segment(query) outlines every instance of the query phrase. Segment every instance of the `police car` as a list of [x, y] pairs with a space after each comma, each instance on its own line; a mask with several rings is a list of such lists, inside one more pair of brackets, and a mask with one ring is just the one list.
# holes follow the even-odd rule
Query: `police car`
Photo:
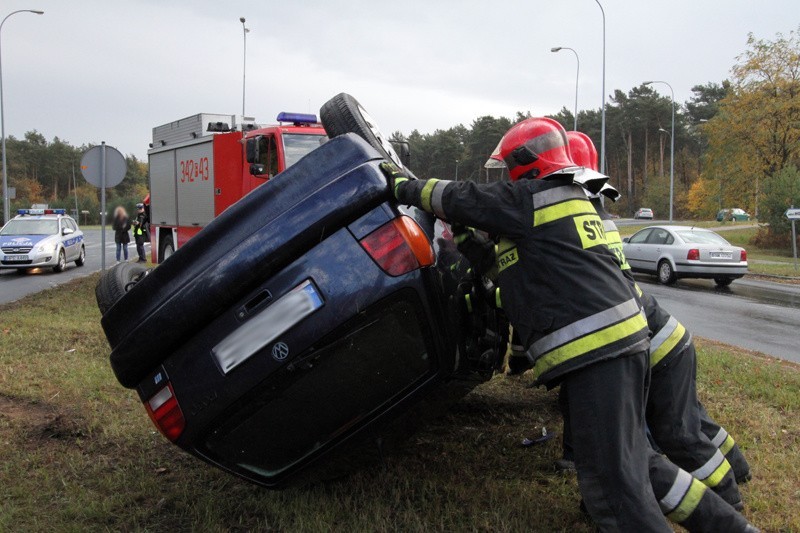
[[56, 273], [64, 270], [68, 262], [74, 261], [78, 267], [85, 263], [85, 250], [84, 235], [74, 220], [66, 214], [65, 209], [20, 209], [17, 216], [10, 220], [0, 231], [0, 269], [17, 269], [23, 272], [30, 268], [52, 267]]

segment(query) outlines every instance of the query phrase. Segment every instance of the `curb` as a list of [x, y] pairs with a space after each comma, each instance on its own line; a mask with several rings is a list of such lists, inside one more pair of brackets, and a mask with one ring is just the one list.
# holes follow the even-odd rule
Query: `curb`
[[749, 272], [745, 274], [745, 277], [755, 277], [770, 278], [783, 280], [800, 281], [800, 277], [796, 276], [789, 276], [775, 275], [767, 274], [749, 273]]

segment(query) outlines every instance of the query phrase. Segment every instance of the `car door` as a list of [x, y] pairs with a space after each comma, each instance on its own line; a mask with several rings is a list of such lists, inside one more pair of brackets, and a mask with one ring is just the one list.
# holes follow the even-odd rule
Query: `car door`
[[[70, 220], [66, 218], [61, 218], [61, 239], [64, 247], [66, 260], [69, 261], [76, 257], [78, 253], [79, 247], [77, 243], [78, 239], [76, 233], [76, 228], [73, 223], [72, 225]], [[68, 234], [65, 235], [65, 230], [68, 230]]]
[[668, 250], [668, 246], [675, 241], [667, 229], [661, 228], [654, 228], [648, 237], [647, 242], [643, 245], [644, 249], [644, 256], [648, 270], [656, 271], [659, 260], [661, 259]]
[[644, 257], [644, 245], [652, 230], [651, 228], [647, 228], [638, 232], [631, 237], [628, 242], [623, 244], [623, 250], [627, 260], [633, 269], [647, 269]]

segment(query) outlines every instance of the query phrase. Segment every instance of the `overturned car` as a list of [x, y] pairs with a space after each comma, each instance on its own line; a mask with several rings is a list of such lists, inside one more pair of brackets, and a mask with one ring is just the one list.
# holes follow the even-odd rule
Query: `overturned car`
[[423, 211], [396, 205], [378, 165], [386, 159], [400, 160], [355, 99], [342, 93], [324, 105], [321, 116], [330, 140], [225, 211], [157, 268], [150, 270], [131, 264], [118, 265], [104, 274], [96, 289], [103, 327], [111, 347], [111, 365], [121, 385], [135, 389], [154, 423], [169, 440], [202, 460], [261, 485], [275, 488], [335, 471], [359, 461], [365, 446], [380, 449], [396, 435], [407, 434], [409, 422], [419, 423], [490, 376], [506, 348], [507, 323], [484, 299], [485, 283], [472, 277], [468, 264], [455, 247], [449, 226]]

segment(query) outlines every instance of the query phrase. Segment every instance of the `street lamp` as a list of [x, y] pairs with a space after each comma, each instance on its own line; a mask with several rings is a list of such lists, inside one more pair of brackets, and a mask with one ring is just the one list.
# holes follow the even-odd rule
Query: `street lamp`
[[604, 10], [599, 0], [595, 0], [601, 10], [603, 23], [603, 48], [602, 71], [602, 97], [601, 120], [601, 143], [600, 166], [600, 172], [605, 174], [605, 100], [606, 96], [605, 91], [605, 74], [606, 52], [606, 44], [605, 31], [606, 27], [605, 14]]
[[249, 31], [245, 26], [246, 19], [244, 17], [240, 17], [240, 22], [242, 23], [243, 31], [243, 89], [242, 118], [244, 121], [245, 111], [245, 94], [246, 66], [246, 36]]
[[669, 222], [673, 222], [673, 206], [674, 184], [674, 135], [675, 117], [674, 94], [673, 88], [668, 82], [662, 81], [646, 81], [643, 85], [650, 85], [656, 83], [661, 83], [666, 85], [670, 88], [671, 94], [671, 101], [672, 115], [670, 139], [670, 188], [669, 211]]
[[575, 55], [577, 63], [576, 83], [575, 96], [575, 104], [574, 121], [574, 125], [573, 130], [577, 132], [578, 95], [578, 87], [580, 64], [579, 57], [577, 53], [574, 49], [567, 47], [555, 47], [551, 48], [551, 52], [557, 52], [563, 49], [572, 51]]
[[[4, 125], [3, 90], [2, 85], [2, 55], [1, 38], [0, 41], [0, 129], [2, 137], [2, 171], [3, 193], [4, 225], [10, 219], [10, 201], [8, 191], [6, 153], [6, 147]], [[0, 37], [1, 37], [2, 27], [6, 20], [13, 15], [18, 13], [27, 12], [41, 15], [45, 12], [37, 10], [17, 10], [7, 15], [0, 24]]]

